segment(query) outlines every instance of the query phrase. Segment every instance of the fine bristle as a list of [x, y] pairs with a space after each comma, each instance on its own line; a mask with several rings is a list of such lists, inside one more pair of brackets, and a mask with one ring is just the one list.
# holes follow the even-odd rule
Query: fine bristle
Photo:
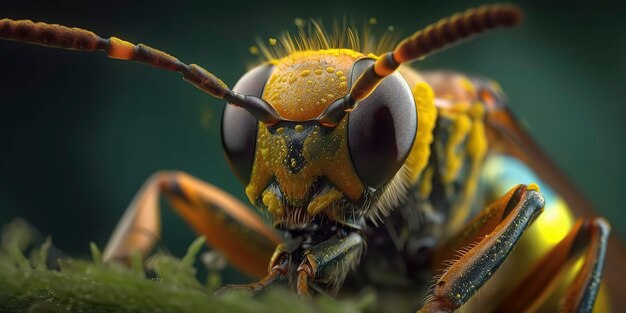
[[306, 21], [299, 19], [295, 20], [296, 32], [285, 31], [275, 38], [264, 39], [258, 38], [256, 42], [256, 46], [252, 47], [251, 51], [259, 52], [264, 61], [270, 61], [282, 58], [295, 52], [302, 51], [337, 49], [349, 49], [366, 54], [373, 54], [377, 55], [390, 50], [398, 43], [400, 38], [398, 34], [390, 29], [375, 34], [370, 24], [364, 22], [362, 27], [357, 27], [354, 22], [349, 22], [345, 17], [342, 20], [334, 19], [330, 32], [320, 20], [313, 19]]

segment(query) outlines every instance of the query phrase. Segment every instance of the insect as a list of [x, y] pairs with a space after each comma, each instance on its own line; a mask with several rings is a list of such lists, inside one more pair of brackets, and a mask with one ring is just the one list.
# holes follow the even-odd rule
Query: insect
[[[178, 213], [199, 233], [204, 234], [212, 247], [223, 252], [233, 266], [261, 279], [249, 285], [228, 287], [259, 291], [279, 280], [288, 280], [299, 294], [356, 290], [364, 280], [382, 291], [397, 286], [429, 286], [424, 276], [448, 259], [454, 260], [437, 281], [422, 307], [423, 312], [452, 311], [464, 304], [495, 273], [545, 204], [537, 185], [515, 187], [465, 225], [478, 196], [477, 183], [489, 149], [501, 148], [528, 164], [554, 186], [573, 209], [586, 206], [550, 166], [508, 112], [502, 92], [491, 82], [452, 73], [420, 73], [399, 66], [423, 57], [454, 42], [491, 28], [518, 24], [521, 13], [511, 6], [488, 6], [446, 19], [402, 41], [393, 51], [375, 57], [350, 49], [312, 49], [302, 40], [300, 49], [252, 69], [231, 89], [210, 72], [195, 64], [188, 65], [152, 47], [132, 44], [115, 37], [104, 39], [88, 31], [26, 21], [0, 20], [0, 38], [84, 51], [104, 50], [112, 58], [135, 61], [182, 73], [187, 81], [211, 95], [228, 101], [222, 124], [223, 146], [236, 176], [243, 182], [250, 202], [273, 217], [274, 231], [243, 204], [219, 189], [184, 173], [160, 172], [149, 179], [124, 214], [105, 251], [106, 259], [123, 259], [137, 249], [147, 254], [158, 236], [159, 224], [157, 201], [160, 194], [167, 196]], [[599, 217], [580, 220], [566, 237], [526, 276], [528, 280], [503, 296], [500, 310], [518, 311], [539, 306], [550, 282], [581, 251], [585, 251], [586, 262], [565, 298], [565, 311], [590, 311], [598, 291], [608, 233], [608, 223]], [[378, 270], [386, 263], [403, 280]], [[454, 258], [455, 250], [465, 252]]]

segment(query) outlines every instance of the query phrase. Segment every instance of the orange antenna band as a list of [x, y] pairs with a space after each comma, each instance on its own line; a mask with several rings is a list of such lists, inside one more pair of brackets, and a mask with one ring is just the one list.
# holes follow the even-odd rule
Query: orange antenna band
[[520, 24], [523, 18], [522, 10], [513, 5], [505, 4], [495, 4], [467, 10], [463, 13], [458, 13], [448, 18], [443, 19], [415, 33], [398, 44], [394, 51], [383, 54], [377, 61], [360, 76], [350, 90], [350, 97], [354, 102], [364, 99], [373, 91], [383, 78], [391, 74], [403, 63], [410, 62], [424, 57], [434, 52], [450, 46], [455, 43], [488, 30], [503, 27], [510, 27]]
[[241, 106], [260, 120], [267, 123], [274, 123], [278, 120], [276, 112], [264, 101], [256, 97], [240, 95], [232, 92], [223, 81], [205, 69], [195, 64], [186, 64], [174, 57], [160, 50], [141, 44], [136, 45], [115, 37], [104, 39], [90, 31], [78, 28], [72, 28], [56, 24], [36, 23], [29, 20], [22, 20], [0, 19], [0, 39], [10, 40], [56, 48], [90, 52], [99, 51], [105, 51], [109, 57], [116, 59], [129, 60], [153, 66], [162, 69], [179, 72], [185, 80], [200, 89], [217, 98], [223, 99], [235, 105]]

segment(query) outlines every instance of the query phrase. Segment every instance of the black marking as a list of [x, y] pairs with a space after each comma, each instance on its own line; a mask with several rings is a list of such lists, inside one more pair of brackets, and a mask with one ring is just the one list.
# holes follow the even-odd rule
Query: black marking
[[[451, 131], [454, 127], [454, 122], [445, 116], [438, 116], [436, 124], [433, 133], [434, 139], [430, 146], [431, 154], [429, 164], [433, 166], [434, 170], [432, 185], [432, 190], [429, 196], [430, 201], [439, 212], [443, 212], [447, 216], [453, 213], [458, 206], [457, 203], [463, 196], [469, 177], [469, 171], [470, 163], [468, 154], [463, 158], [459, 174], [454, 181], [448, 183], [444, 182], [443, 178], [449, 170], [447, 161], [448, 155], [446, 150], [451, 137]], [[467, 137], [463, 142], [459, 143], [455, 148], [458, 150], [466, 149]]]
[[290, 136], [287, 139], [287, 156], [284, 162], [286, 166], [292, 174], [297, 174], [307, 163], [303, 155], [304, 138], [294, 138]]
[[519, 186], [514, 192], [510, 199], [509, 200], [503, 212], [502, 219], [503, 220], [507, 217], [512, 210], [520, 203], [522, 196], [526, 190], [527, 190], [525, 186]]
[[[282, 164], [293, 174], [297, 173], [305, 167], [307, 163], [303, 153], [305, 140], [309, 137], [318, 124], [314, 122], [303, 122], [299, 123], [291, 122], [280, 122], [270, 130], [273, 134], [278, 136], [277, 131], [278, 128], [282, 128], [284, 132], [281, 135], [285, 140], [287, 148], [287, 154]], [[295, 128], [301, 128], [299, 131]]]

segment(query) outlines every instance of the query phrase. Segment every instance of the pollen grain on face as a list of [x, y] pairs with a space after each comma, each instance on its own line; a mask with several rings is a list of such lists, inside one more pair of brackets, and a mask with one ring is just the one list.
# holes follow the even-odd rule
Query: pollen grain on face
[[[324, 210], [332, 203], [344, 198], [355, 201], [362, 195], [364, 188], [350, 162], [346, 138], [347, 120], [344, 119], [331, 133], [326, 134], [320, 130], [320, 126], [297, 124], [291, 129], [287, 127], [278, 128], [275, 132], [271, 132], [266, 126], [259, 125], [259, 134], [257, 140], [257, 150], [262, 152], [255, 155], [251, 179], [246, 189], [246, 193], [252, 203], [262, 202], [276, 222], [285, 221], [285, 202], [293, 206], [306, 200], [315, 181], [323, 176], [334, 187], [336, 191], [328, 191], [313, 198], [311, 204], [304, 207], [309, 213], [314, 215]], [[302, 142], [302, 150], [298, 152], [290, 140], [296, 134], [302, 134], [306, 135]], [[274, 178], [280, 189], [268, 188]], [[339, 215], [334, 218], [343, 218]]]

